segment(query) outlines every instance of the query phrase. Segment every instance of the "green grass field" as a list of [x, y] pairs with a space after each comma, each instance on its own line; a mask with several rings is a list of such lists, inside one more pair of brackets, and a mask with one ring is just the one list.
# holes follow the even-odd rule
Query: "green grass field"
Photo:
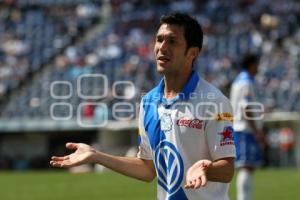
[[[152, 200], [156, 199], [156, 181], [150, 184], [135, 180], [110, 172], [99, 174], [71, 174], [61, 171], [42, 171], [40, 172], [0, 172], [0, 199], [3, 200]], [[255, 176], [255, 185], [254, 200], [300, 200], [300, 171], [294, 170], [268, 170], [259, 170]], [[235, 181], [231, 184], [230, 195], [232, 200], [235, 200]]]

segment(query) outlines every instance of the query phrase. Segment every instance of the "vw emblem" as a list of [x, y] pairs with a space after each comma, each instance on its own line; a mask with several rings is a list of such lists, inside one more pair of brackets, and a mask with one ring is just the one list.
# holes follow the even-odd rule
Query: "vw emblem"
[[179, 153], [176, 148], [172, 143], [165, 141], [161, 141], [157, 148], [156, 147], [155, 156], [155, 162], [157, 171], [158, 183], [159, 185], [167, 191], [170, 196], [180, 189], [181, 184], [183, 179], [184, 170], [183, 161]]

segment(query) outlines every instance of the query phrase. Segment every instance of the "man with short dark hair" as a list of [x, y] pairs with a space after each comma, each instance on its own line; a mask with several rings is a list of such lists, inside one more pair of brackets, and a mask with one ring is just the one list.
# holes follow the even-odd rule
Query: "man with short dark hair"
[[51, 164], [58, 167], [68, 167], [91, 162], [100, 164], [122, 174], [145, 181], [151, 181], [157, 176], [158, 180], [157, 199], [162, 200], [222, 200], [228, 200], [228, 187], [234, 173], [234, 166], [235, 148], [233, 140], [232, 117], [232, 109], [228, 100], [219, 90], [200, 78], [192, 68], [193, 63], [201, 51], [203, 35], [201, 28], [197, 21], [188, 15], [180, 13], [172, 13], [162, 17], [159, 28], [157, 32], [154, 50], [158, 72], [165, 76], [157, 86], [144, 96], [141, 102], [139, 118], [139, 130], [140, 138], [139, 151], [136, 158], [122, 157], [113, 156], [100, 152], [85, 144], [68, 143], [67, 148], [77, 150], [72, 154], [62, 157], [52, 157]]

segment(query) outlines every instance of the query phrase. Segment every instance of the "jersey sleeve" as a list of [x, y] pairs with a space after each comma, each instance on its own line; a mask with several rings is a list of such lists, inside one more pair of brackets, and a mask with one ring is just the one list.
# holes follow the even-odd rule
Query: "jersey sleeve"
[[236, 152], [233, 137], [234, 130], [233, 129], [233, 113], [231, 105], [229, 101], [225, 96], [218, 102], [217, 101], [218, 106], [217, 113], [215, 117], [207, 121], [205, 128], [205, 131], [209, 152], [213, 160], [215, 160], [227, 157], [236, 157]]
[[140, 109], [139, 114], [139, 118], [138, 122], [139, 128], [139, 146], [138, 150], [137, 157], [142, 159], [151, 160], [153, 159], [151, 149], [146, 131], [145, 132], [144, 121], [144, 116], [143, 101], [141, 101]]

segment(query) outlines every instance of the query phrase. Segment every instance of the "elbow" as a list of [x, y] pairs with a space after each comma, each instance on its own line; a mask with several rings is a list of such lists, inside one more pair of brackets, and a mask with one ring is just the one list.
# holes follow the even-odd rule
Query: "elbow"
[[224, 172], [224, 177], [223, 181], [224, 183], [228, 183], [231, 182], [234, 176], [235, 169], [234, 162], [234, 158], [228, 158], [227, 161], [228, 162], [226, 168], [226, 170], [223, 170], [227, 172], [225, 174]]
[[226, 183], [230, 183], [232, 181], [234, 174], [234, 167], [232, 167], [224, 177], [224, 178], [223, 182]]
[[143, 179], [141, 179], [145, 182], [150, 183], [156, 178], [156, 173], [154, 172], [150, 173], [146, 175], [148, 176], [143, 177]]
[[228, 175], [228, 176], [224, 178], [223, 182], [226, 183], [230, 183], [231, 182], [233, 178], [233, 174], [231, 175], [232, 174]]
[[156, 171], [152, 160], [143, 160], [144, 162], [144, 170], [142, 172], [143, 176], [142, 174], [141, 179], [142, 181], [150, 183], [151, 182], [156, 178]]

